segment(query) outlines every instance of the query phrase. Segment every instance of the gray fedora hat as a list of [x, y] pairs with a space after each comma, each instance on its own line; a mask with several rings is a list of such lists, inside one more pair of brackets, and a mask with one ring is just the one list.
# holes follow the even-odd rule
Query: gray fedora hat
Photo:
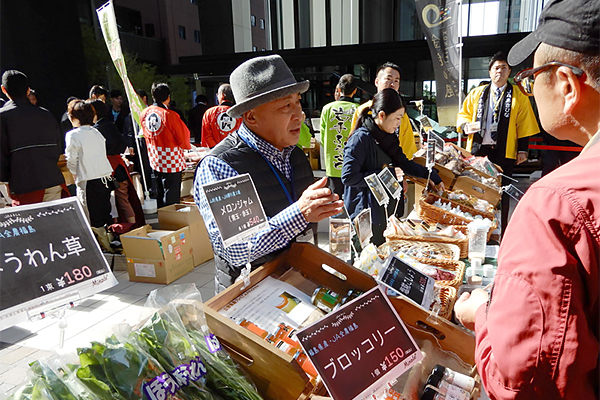
[[271, 55], [269, 56], [257, 57], [246, 61], [237, 67], [230, 75], [230, 82], [236, 102], [236, 104], [227, 111], [228, 115], [234, 118], [239, 117], [248, 111], [259, 106], [294, 93], [305, 93], [308, 89], [311, 82], [307, 81], [297, 82], [289, 68], [280, 55]]

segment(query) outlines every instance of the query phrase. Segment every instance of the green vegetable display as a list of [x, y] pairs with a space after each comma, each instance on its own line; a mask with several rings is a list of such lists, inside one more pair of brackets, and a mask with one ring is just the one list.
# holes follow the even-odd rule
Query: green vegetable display
[[9, 398], [11, 400], [97, 400], [96, 396], [83, 392], [81, 387], [68, 376], [68, 371], [63, 371], [63, 374], [60, 376], [44, 363], [39, 361], [34, 361], [30, 366], [29, 374], [31, 379], [15, 391]]
[[181, 388], [182, 392], [192, 399], [205, 400], [219, 399], [219, 397], [209, 392], [206, 388], [206, 367], [199, 354], [191, 343], [184, 328], [180, 324], [179, 317], [173, 307], [167, 307], [159, 312], [155, 312], [138, 331], [133, 331], [130, 337], [144, 350], [159, 361], [163, 368], [171, 373]]

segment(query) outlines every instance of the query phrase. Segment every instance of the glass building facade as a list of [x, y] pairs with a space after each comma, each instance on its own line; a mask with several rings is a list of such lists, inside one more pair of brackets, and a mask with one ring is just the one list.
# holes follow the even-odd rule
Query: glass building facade
[[[267, 24], [270, 37], [264, 50], [281, 52], [323, 47], [334, 49], [338, 46], [350, 46], [405, 42], [423, 42], [425, 38], [421, 29], [414, 0], [266, 0], [262, 3], [252, 0], [252, 8], [263, 8], [270, 19]], [[496, 46], [497, 38], [507, 34], [530, 31], [534, 29], [545, 0], [465, 0], [462, 6], [462, 34], [466, 44], [463, 53], [463, 87], [466, 93], [481, 82], [489, 79], [487, 67], [489, 57], [499, 50], [507, 50]], [[431, 116], [435, 118], [435, 108], [436, 84], [430, 55], [417, 57], [410, 51], [391, 51], [385, 60], [359, 59], [359, 63], [331, 65], [318, 65], [307, 67], [293, 67], [294, 73], [312, 82], [311, 91], [305, 97], [306, 106], [310, 111], [319, 110], [323, 105], [332, 100], [332, 92], [340, 74], [352, 73], [368, 83], [373, 84], [377, 65], [386, 60], [399, 64], [402, 69], [401, 92], [406, 99], [425, 99]], [[489, 53], [473, 56], [468, 55], [468, 38], [484, 37]], [[363, 101], [373, 94], [364, 89], [357, 96], [357, 101]], [[231, 0], [235, 4], [246, 3], [250, 0]], [[244, 49], [236, 47], [236, 52], [252, 50]]]

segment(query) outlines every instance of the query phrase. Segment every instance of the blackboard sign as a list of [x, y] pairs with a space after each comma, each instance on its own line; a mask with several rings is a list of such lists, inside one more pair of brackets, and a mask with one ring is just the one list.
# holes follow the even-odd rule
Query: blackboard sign
[[371, 399], [373, 394], [385, 387], [387, 383], [398, 377], [422, 359], [423, 355], [379, 285], [308, 327], [297, 333], [297, 338], [321, 377], [333, 399], [339, 400], [354, 399], [366, 400]]
[[250, 174], [245, 174], [205, 185], [202, 187], [219, 230], [225, 247], [244, 240], [267, 227], [268, 223], [265, 213]]
[[378, 277], [379, 281], [415, 302], [428, 310], [432, 300], [435, 280], [414, 268], [395, 256], [392, 256], [387, 259]]
[[29, 319], [33, 310], [44, 311], [44, 305], [61, 305], [61, 299], [65, 299], [62, 304], [89, 296], [113, 286], [118, 283], [105, 260], [85, 218], [81, 207], [75, 198], [50, 202], [0, 209], [0, 249], [2, 260], [0, 264], [0, 330]]

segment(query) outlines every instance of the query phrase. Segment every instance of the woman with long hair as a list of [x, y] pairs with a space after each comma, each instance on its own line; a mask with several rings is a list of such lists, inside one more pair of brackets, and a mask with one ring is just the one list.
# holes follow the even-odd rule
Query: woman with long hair
[[[363, 110], [359, 117], [356, 130], [352, 132], [344, 149], [344, 159], [342, 171], [342, 181], [345, 186], [343, 201], [350, 216], [353, 220], [362, 210], [370, 208], [373, 233], [372, 243], [379, 245], [384, 242], [383, 232], [386, 226], [386, 213], [384, 206], [380, 206], [368, 186], [364, 178], [374, 173], [379, 173], [385, 168], [390, 168], [391, 172], [396, 175], [395, 169], [399, 168], [408, 175], [427, 179], [429, 175], [428, 169], [406, 158], [402, 150], [395, 132], [400, 125], [405, 109], [400, 97], [394, 89], [389, 88], [381, 91], [374, 96], [372, 106]], [[399, 217], [404, 213], [403, 196], [400, 196], [400, 205], [391, 197], [388, 206], [388, 216], [394, 213]], [[445, 188], [436, 170], [431, 170], [430, 183], [438, 190]]]

